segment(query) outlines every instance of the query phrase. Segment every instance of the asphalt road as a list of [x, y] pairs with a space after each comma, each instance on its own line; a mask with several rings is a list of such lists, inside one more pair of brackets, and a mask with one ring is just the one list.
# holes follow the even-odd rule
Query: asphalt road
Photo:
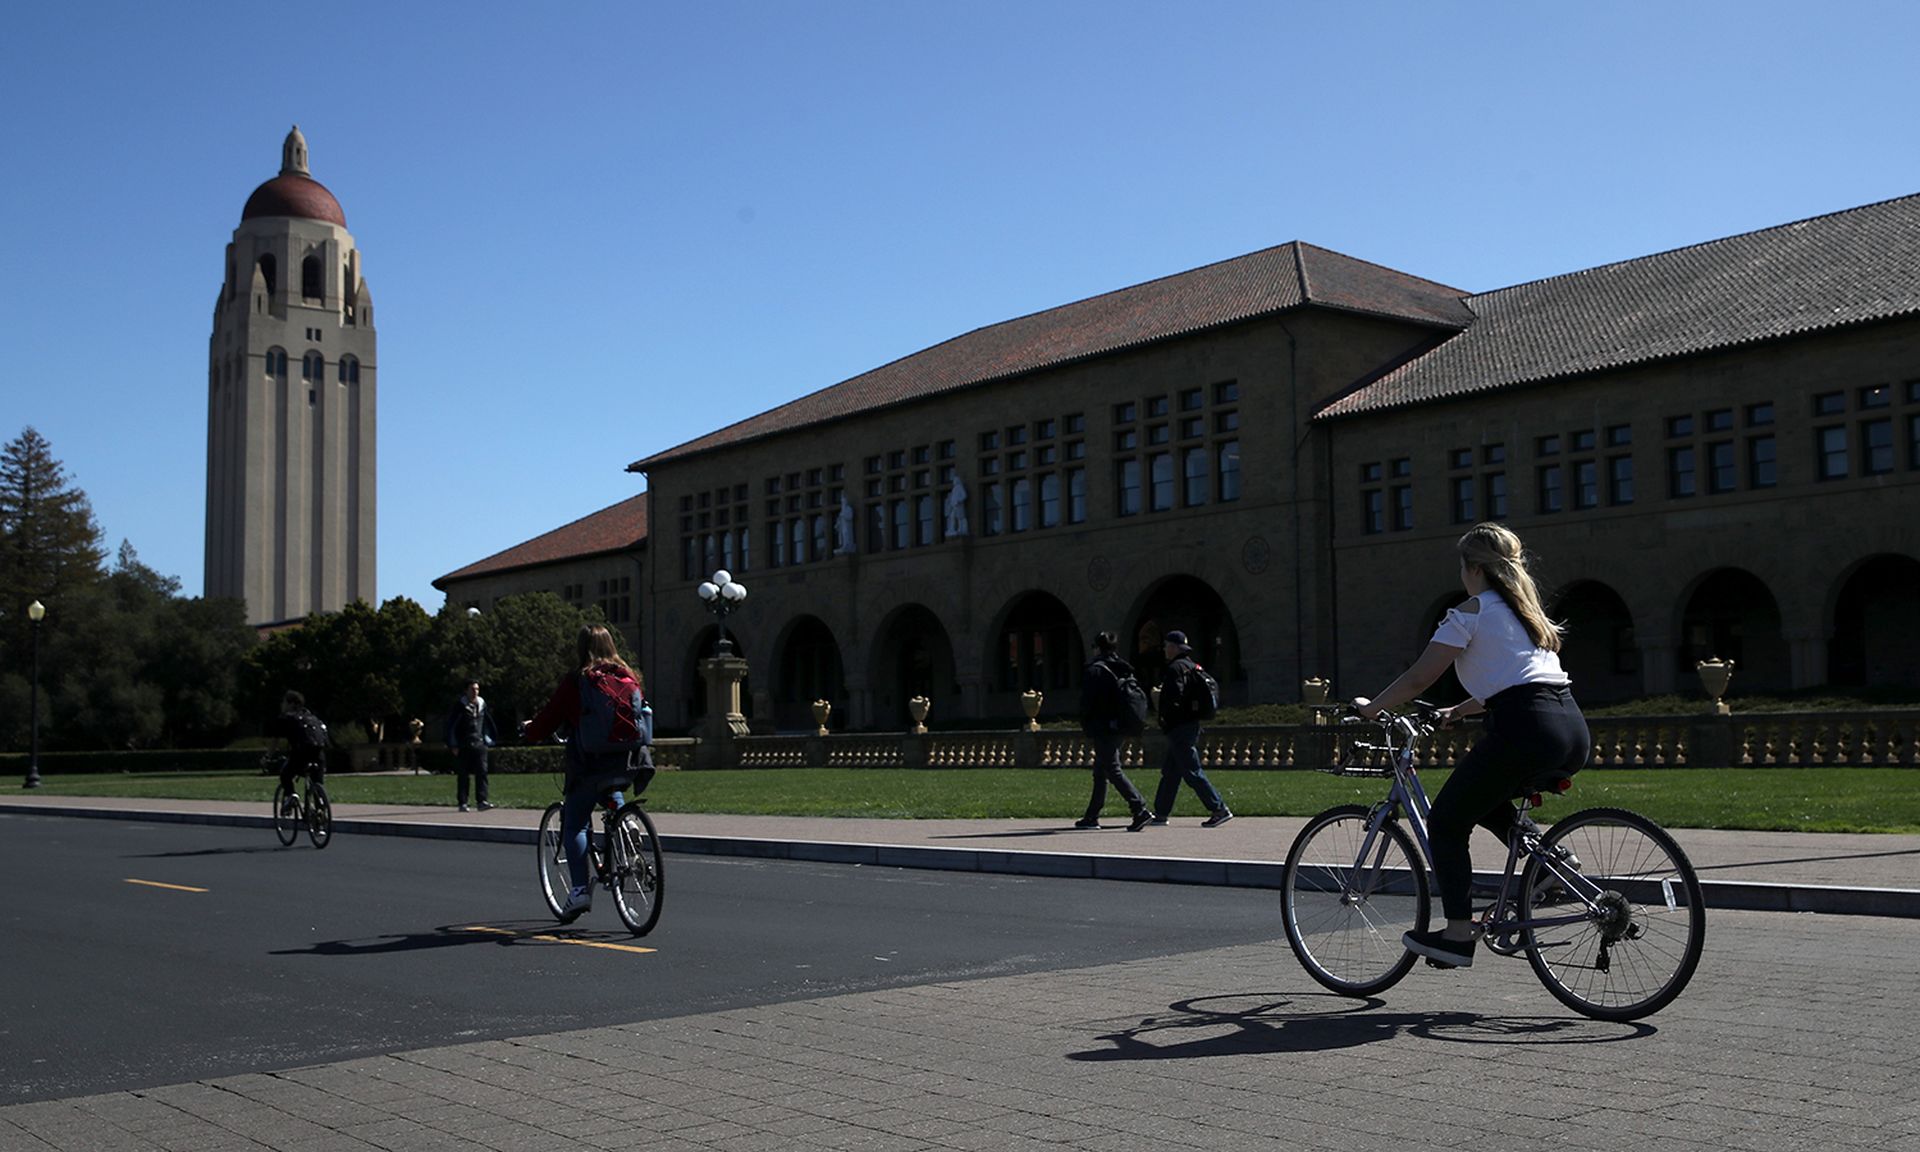
[[281, 848], [266, 830], [4, 815], [0, 840], [0, 1105], [294, 1067], [435, 1045], [621, 1023], [900, 986], [1068, 969], [1278, 938], [1272, 893], [669, 855], [667, 896], [660, 927], [640, 941], [625, 933], [608, 901], [570, 928], [555, 927], [536, 889], [531, 848], [466, 842], [339, 836], [328, 849]]

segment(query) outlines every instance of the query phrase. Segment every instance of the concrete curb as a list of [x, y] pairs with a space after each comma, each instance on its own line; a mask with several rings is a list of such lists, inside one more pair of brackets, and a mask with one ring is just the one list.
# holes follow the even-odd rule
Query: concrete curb
[[[1014, 875], [1271, 889], [1280, 887], [1283, 864], [1268, 861], [1086, 854], [672, 834], [661, 834], [662, 849], [670, 854], [705, 855]], [[1920, 890], [1701, 880], [1706, 906], [1717, 909], [1920, 918]], [[336, 833], [532, 845], [538, 833], [532, 828], [340, 818], [335, 821]], [[273, 821], [264, 815], [0, 804], [0, 813], [184, 823], [269, 829]]]

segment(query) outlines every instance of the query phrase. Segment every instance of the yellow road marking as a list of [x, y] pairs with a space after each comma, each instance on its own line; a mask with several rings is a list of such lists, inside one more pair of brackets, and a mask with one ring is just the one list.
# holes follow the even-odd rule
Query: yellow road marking
[[210, 889], [180, 885], [130, 878], [126, 878], [125, 882], [140, 885], [179, 891], [199, 893], [206, 893]]
[[556, 936], [548, 934], [532, 934], [488, 926], [466, 926], [459, 931], [500, 934], [533, 941], [565, 944], [635, 953], [654, 953], [656, 949], [633, 945], [618, 944]]

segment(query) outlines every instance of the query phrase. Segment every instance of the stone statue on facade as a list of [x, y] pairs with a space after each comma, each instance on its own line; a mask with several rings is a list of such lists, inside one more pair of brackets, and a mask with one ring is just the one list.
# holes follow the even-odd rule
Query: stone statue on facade
[[966, 509], [967, 491], [962, 480], [956, 474], [952, 486], [944, 501], [945, 525], [945, 533], [948, 538], [965, 536], [969, 533]]
[[851, 554], [855, 551], [854, 536], [854, 509], [848, 500], [843, 496], [835, 521], [835, 555]]

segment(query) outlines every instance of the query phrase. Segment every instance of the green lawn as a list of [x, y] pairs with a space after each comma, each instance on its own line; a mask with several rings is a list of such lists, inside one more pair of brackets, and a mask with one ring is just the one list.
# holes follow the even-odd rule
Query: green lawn
[[[786, 769], [761, 771], [662, 772], [648, 793], [654, 811], [899, 818], [1075, 818], [1083, 812], [1090, 776], [1079, 770], [919, 770]], [[1920, 771], [1894, 768], [1822, 768], [1814, 769], [1692, 769], [1587, 770], [1569, 795], [1549, 802], [1539, 815], [1546, 820], [1591, 805], [1630, 807], [1672, 827], [1849, 832], [1920, 833]], [[1221, 771], [1211, 774], [1237, 815], [1309, 815], [1338, 802], [1369, 802], [1384, 794], [1384, 781], [1340, 778], [1313, 772]], [[254, 774], [49, 775], [42, 790], [48, 794], [269, 801], [274, 779]], [[442, 776], [335, 776], [328, 789], [338, 803], [453, 804], [454, 778]], [[491, 779], [492, 799], [505, 807], [540, 808], [559, 797], [556, 776], [495, 774]], [[1176, 813], [1200, 815], [1202, 810], [1184, 787]], [[1445, 772], [1423, 773], [1429, 789], [1437, 791]], [[1108, 813], [1116, 820], [1124, 815], [1124, 805], [1110, 796]], [[1158, 773], [1146, 773], [1135, 780], [1151, 793]]]

